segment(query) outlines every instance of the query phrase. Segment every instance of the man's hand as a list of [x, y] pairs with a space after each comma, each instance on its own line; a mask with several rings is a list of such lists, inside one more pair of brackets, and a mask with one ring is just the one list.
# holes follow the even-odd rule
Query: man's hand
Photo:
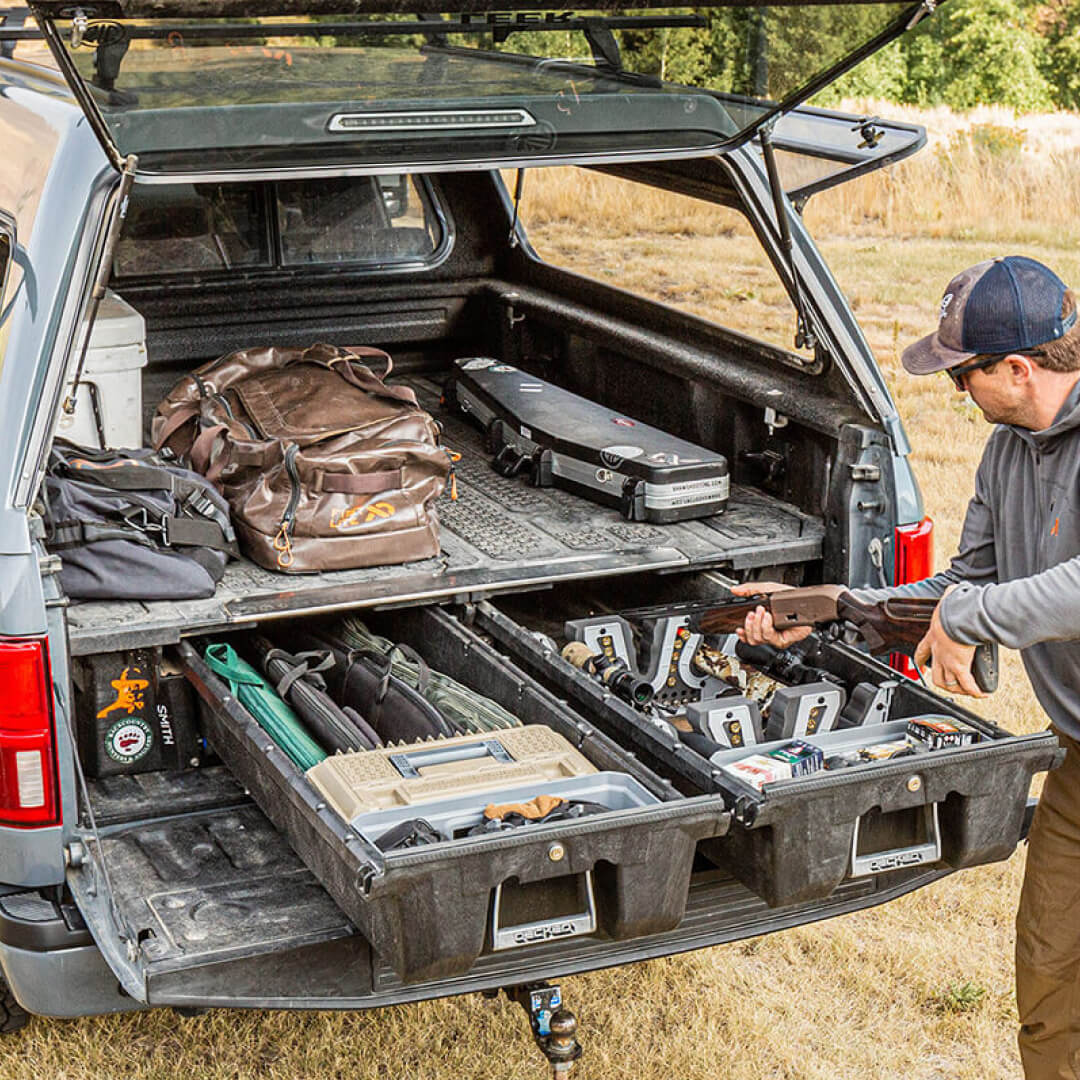
[[[949, 693], [980, 697], [987, 696], [978, 686], [971, 671], [975, 647], [956, 642], [947, 635], [940, 622], [940, 601], [934, 611], [929, 629], [915, 650], [914, 659], [917, 666], [922, 667], [932, 659], [931, 680], [934, 685]], [[951, 585], [943, 592], [942, 601], [957, 586]]]
[[[752, 612], [747, 615], [743, 627], [735, 631], [739, 639], [753, 646], [766, 644], [779, 648], [786, 648], [806, 638], [812, 631], [813, 627], [797, 627], [782, 631], [775, 630], [771, 614], [763, 606], [759, 606]], [[771, 593], [788, 589], [792, 586], [771, 582], [750, 582], [733, 587], [731, 591], [735, 596], [746, 597]]]

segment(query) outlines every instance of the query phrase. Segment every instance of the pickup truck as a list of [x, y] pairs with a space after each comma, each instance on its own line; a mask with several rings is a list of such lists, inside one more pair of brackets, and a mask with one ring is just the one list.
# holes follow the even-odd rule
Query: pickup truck
[[[0, 166], [0, 950], [5, 1032], [33, 1015], [70, 1017], [163, 1006], [357, 1009], [504, 987], [525, 1005], [541, 1048], [563, 1068], [578, 1046], [565, 1013], [551, 1030], [559, 976], [727, 942], [883, 903], [962, 867], [1007, 857], [1023, 835], [1030, 778], [1056, 759], [1051, 734], [1017, 736], [979, 719], [841, 639], [814, 638], [802, 659], [882, 710], [888, 734], [920, 715], [951, 718], [975, 734], [971, 745], [743, 789], [710, 758], [560, 660], [550, 647], [568, 622], [646, 607], [680, 613], [751, 579], [883, 585], [918, 579], [931, 569], [931, 538], [898, 412], [855, 317], [799, 215], [815, 192], [918, 151], [926, 136], [919, 127], [810, 107], [807, 98], [934, 11], [933, 3], [785, 3], [551, 11], [524, 0], [497, 7], [418, 0], [403, 12], [381, 0], [269, 0], [253, 10], [234, 0], [35, 0], [35, 28], [0, 27], [0, 132], [8, 149]], [[105, 298], [144, 321], [147, 363], [140, 370], [144, 439], [156, 404], [180, 378], [214, 357], [253, 345], [366, 344], [387, 350], [457, 455], [458, 499], [440, 498], [441, 556], [402, 565], [287, 576], [235, 559], [211, 599], [69, 601], [46, 543], [39, 500], [52, 442], [72, 420], [65, 408]], [[642, 799], [591, 819], [553, 822], [516, 835], [460, 836], [426, 849], [383, 852], [331, 813], [205, 662], [205, 640], [241, 641], [256, 628], [280, 642], [315, 624], [357, 618], [528, 723], [555, 729], [596, 767], [632, 780]], [[523, 175], [555, 167], [592, 170], [740, 214], [792, 302], [788, 344], [765, 341], [541, 260], [518, 213]], [[445, 379], [461, 357], [487, 357], [725, 456], [732, 481], [726, 510], [707, 519], [643, 523], [577, 494], [493, 472], [480, 430], [440, 400]], [[80, 718], [92, 678], [123, 671], [132, 654], [194, 688], [200, 715], [189, 758], [152, 771], [95, 768]], [[664, 79], [663, 48], [678, 42], [700, 61], [677, 81]], [[76, 392], [77, 409], [116, 410], [116, 398], [87, 401]], [[20, 58], [32, 46], [47, 66]]]

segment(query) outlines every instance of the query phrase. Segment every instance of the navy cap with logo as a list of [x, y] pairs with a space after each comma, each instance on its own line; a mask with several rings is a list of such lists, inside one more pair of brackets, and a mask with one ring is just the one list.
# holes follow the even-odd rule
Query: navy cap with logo
[[1062, 320], [1061, 311], [1066, 286], [1056, 274], [1043, 264], [1024, 256], [1008, 256], [979, 263], [957, 275], [949, 284], [941, 301], [938, 330], [907, 348], [902, 355], [903, 367], [912, 374], [921, 375], [945, 370], [967, 362], [980, 355], [1016, 352], [1021, 353], [1061, 337], [1075, 324], [1077, 317], [1075, 310]]

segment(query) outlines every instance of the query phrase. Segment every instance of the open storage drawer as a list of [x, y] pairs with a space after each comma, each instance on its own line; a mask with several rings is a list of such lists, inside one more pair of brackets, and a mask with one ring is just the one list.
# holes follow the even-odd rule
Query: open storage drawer
[[[510, 709], [525, 725], [542, 724], [562, 736], [599, 771], [583, 779], [591, 797], [620, 808], [573, 820], [537, 824], [507, 832], [464, 837], [453, 833], [454, 814], [462, 810], [449, 798], [423, 805], [454, 838], [423, 847], [383, 852], [372, 841], [372, 833], [358, 817], [350, 825], [271, 739], [188, 641], [177, 646], [179, 663], [199, 694], [207, 740], [382, 959], [407, 983], [466, 973], [482, 951], [515, 948], [590, 932], [619, 941], [672, 929], [683, 919], [697, 843], [726, 832], [731, 815], [717, 796], [686, 798], [498, 654], [460, 623], [435, 608], [383, 613], [371, 622], [381, 633], [418, 651], [429, 665]], [[451, 742], [434, 741], [397, 747], [407, 769], [452, 750]], [[537, 792], [526, 785], [516, 793], [522, 800]], [[288, 641], [288, 629], [274, 633], [279, 642]]]
[[884, 714], [865, 717], [865, 725], [823, 734], [797, 732], [795, 736], [821, 748], [824, 757], [903, 738], [909, 718], [931, 716], [956, 721], [974, 732], [977, 743], [764, 783], [760, 789], [731, 775], [723, 766], [752, 754], [766, 753], [791, 741], [788, 737], [730, 749], [691, 747], [670, 724], [658, 721], [614, 695], [604, 683], [567, 662], [538, 629], [552, 630], [550, 617], [525, 627], [488, 601], [476, 607], [474, 625], [508, 652], [521, 667], [566, 696], [590, 719], [688, 792], [720, 792], [735, 816], [727, 835], [702, 841], [701, 852], [742, 881], [773, 907], [827, 897], [845, 878], [940, 862], [956, 869], [1008, 858], [1021, 838], [1032, 775], [1056, 766], [1063, 754], [1050, 731], [1017, 737], [936, 695], [854, 648], [813, 637], [805, 657], [808, 663], [833, 675], [849, 697], [869, 706], [866, 687], [887, 687]]

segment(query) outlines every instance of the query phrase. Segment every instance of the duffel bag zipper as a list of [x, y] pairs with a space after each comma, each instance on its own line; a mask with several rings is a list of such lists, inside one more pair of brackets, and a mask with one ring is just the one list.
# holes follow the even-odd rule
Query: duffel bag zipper
[[456, 464], [462, 460], [462, 454], [454, 451], [443, 445], [441, 448], [449, 459], [449, 469], [448, 484], [451, 501], [456, 501], [458, 498], [458, 493], [456, 471]]
[[285, 451], [284, 462], [291, 486], [291, 494], [281, 521], [273, 546], [278, 553], [277, 562], [282, 569], [287, 569], [294, 561], [291, 540], [295, 524], [295, 514], [301, 491], [300, 480], [295, 463], [299, 447], [295, 444], [290, 444]]

